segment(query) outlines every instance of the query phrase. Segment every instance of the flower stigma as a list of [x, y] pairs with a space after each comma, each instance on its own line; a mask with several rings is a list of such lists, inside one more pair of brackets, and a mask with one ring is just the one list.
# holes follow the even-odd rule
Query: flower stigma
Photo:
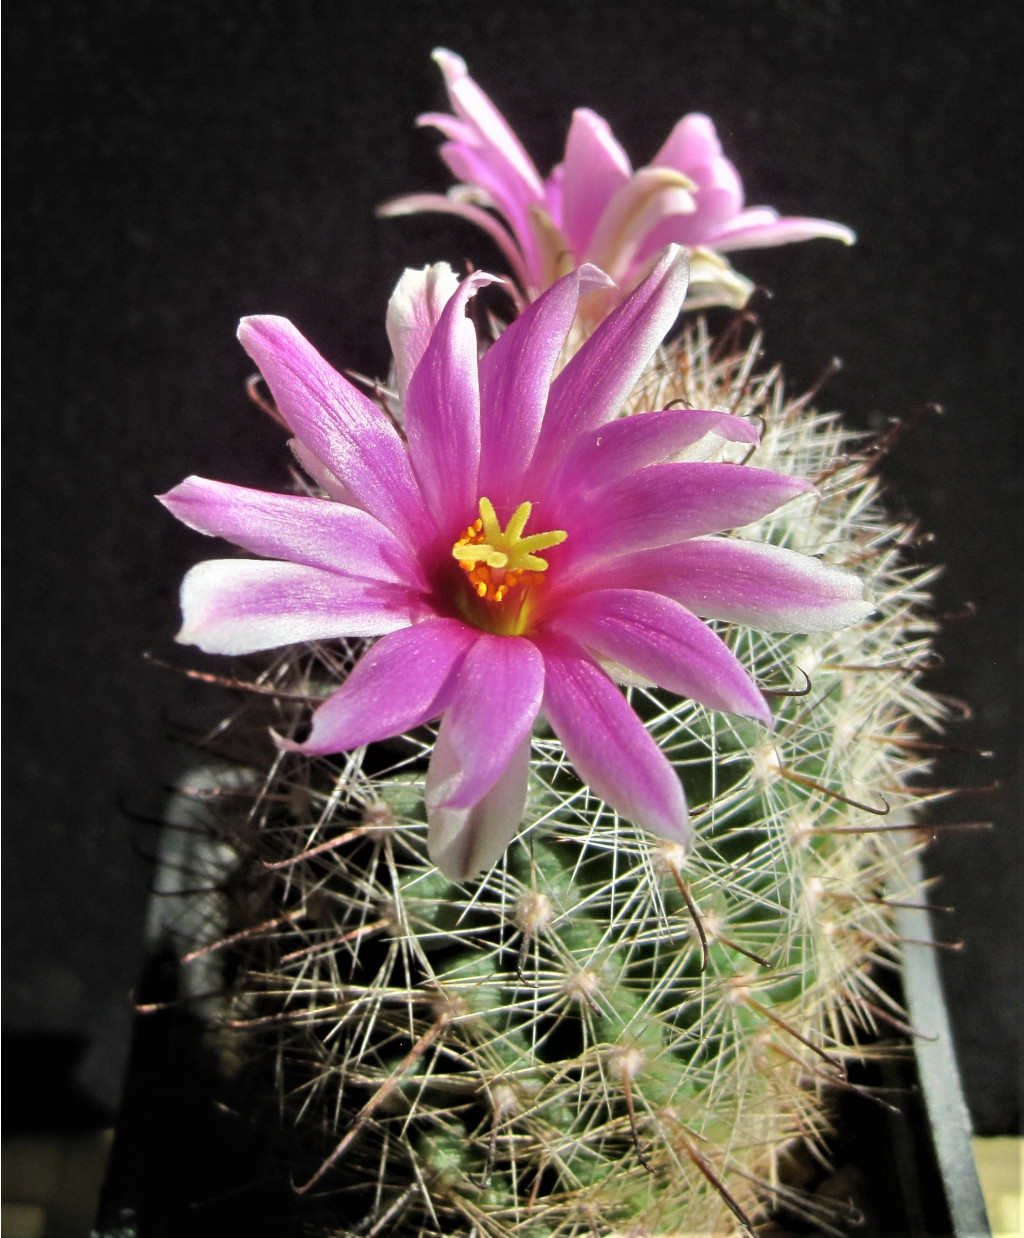
[[[548, 567], [548, 562], [536, 553], [566, 541], [567, 533], [561, 530], [522, 536], [533, 505], [527, 501], [517, 507], [503, 531], [490, 499], [482, 497], [479, 502], [480, 517], [465, 529], [453, 546], [452, 552], [477, 598], [486, 603], [502, 603], [516, 588], [537, 583]], [[485, 626], [498, 630], [519, 633], [525, 625], [525, 616], [520, 614], [519, 620], [494, 626], [495, 615]]]

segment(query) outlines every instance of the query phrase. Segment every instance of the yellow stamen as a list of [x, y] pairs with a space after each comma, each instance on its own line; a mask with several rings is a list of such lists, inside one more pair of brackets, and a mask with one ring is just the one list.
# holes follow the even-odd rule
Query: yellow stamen
[[566, 531], [553, 531], [524, 537], [523, 533], [532, 509], [530, 501], [519, 504], [503, 531], [490, 499], [481, 498], [479, 503], [480, 517], [467, 527], [453, 547], [452, 553], [480, 598], [500, 602], [519, 584], [528, 582], [527, 577], [546, 571], [549, 562], [535, 553], [559, 544], [567, 538]]

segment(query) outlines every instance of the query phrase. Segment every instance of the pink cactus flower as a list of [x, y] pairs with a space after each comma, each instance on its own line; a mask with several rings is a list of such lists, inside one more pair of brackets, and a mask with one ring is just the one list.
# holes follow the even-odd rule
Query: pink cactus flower
[[734, 165], [725, 157], [711, 119], [697, 113], [682, 117], [649, 165], [634, 172], [628, 157], [603, 118], [587, 108], [575, 110], [567, 138], [564, 159], [544, 180], [499, 111], [470, 76], [461, 57], [440, 48], [433, 54], [443, 73], [453, 114], [428, 113], [418, 123], [438, 128], [446, 139], [440, 152], [458, 182], [449, 195], [421, 194], [402, 197], [383, 206], [380, 213], [393, 216], [427, 210], [456, 213], [484, 229], [503, 251], [526, 298], [532, 300], [573, 267], [589, 261], [608, 273], [623, 292], [633, 288], [666, 244], [677, 243], [690, 250], [692, 272], [687, 306], [722, 304], [743, 307], [754, 285], [733, 270], [722, 255], [735, 250], [779, 245], [823, 236], [851, 244], [856, 235], [844, 225], [814, 218], [782, 218], [770, 207], [745, 207], [742, 183]]
[[789, 550], [718, 535], [759, 518], [812, 489], [807, 482], [766, 470], [698, 459], [709, 438], [755, 444], [756, 428], [726, 413], [674, 408], [621, 417], [622, 404], [678, 312], [686, 290], [686, 255], [672, 247], [556, 375], [556, 368], [582, 293], [608, 280], [592, 267], [577, 268], [540, 297], [481, 355], [466, 303], [491, 276], [437, 279], [438, 268], [403, 276], [388, 313], [403, 410], [404, 437], [384, 412], [328, 365], [288, 321], [270, 316], [243, 319], [238, 338], [264, 374], [305, 468], [331, 498], [273, 494], [191, 476], [161, 499], [177, 519], [261, 557], [218, 559], [197, 564], [183, 580], [181, 641], [224, 655], [347, 636], [378, 637], [339, 688], [316, 709], [306, 741], [280, 745], [308, 754], [331, 754], [384, 739], [441, 717], [425, 785], [430, 855], [449, 878], [462, 880], [496, 863], [518, 827], [525, 805], [532, 727], [543, 713], [582, 780], [624, 817], [684, 846], [691, 838], [686, 803], [678, 775], [631, 708], [611, 675], [623, 668], [670, 691], [771, 725], [770, 709], [743, 666], [698, 615], [783, 630], [826, 630], [855, 622], [871, 610], [856, 576]]

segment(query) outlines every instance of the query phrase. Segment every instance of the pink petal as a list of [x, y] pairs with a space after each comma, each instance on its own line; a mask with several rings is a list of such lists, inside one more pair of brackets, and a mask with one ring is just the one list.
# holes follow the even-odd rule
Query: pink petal
[[674, 323], [685, 296], [687, 281], [687, 260], [684, 251], [670, 247], [645, 280], [604, 321], [566, 365], [553, 382], [530, 478], [534, 492], [541, 492], [549, 472], [579, 436], [617, 417], [624, 403], [659, 344]]
[[656, 253], [658, 246], [674, 241], [692, 247], [707, 243], [706, 238], [717, 228], [735, 218], [743, 208], [744, 194], [741, 180], [733, 164], [724, 156], [712, 120], [703, 114], [691, 114], [682, 118], [676, 125], [661, 149], [652, 161], [652, 165], [673, 167], [690, 177], [697, 185], [695, 213], [688, 219], [677, 219], [673, 224], [654, 231], [643, 249], [646, 254]]
[[742, 203], [742, 188], [734, 169], [725, 159], [719, 159], [713, 167], [693, 167], [687, 173], [698, 187], [693, 196], [696, 208], [693, 212], [668, 215], [655, 223], [647, 233], [635, 256], [635, 263], [641, 264], [669, 243], [683, 244], [690, 250], [703, 245], [711, 245], [719, 229], [730, 226]]
[[571, 491], [559, 500], [549, 517], [557, 528], [565, 528], [569, 536], [560, 551], [560, 572], [571, 564], [578, 570], [588, 562], [673, 544], [684, 539], [741, 527], [764, 517], [789, 500], [815, 490], [809, 482], [770, 471], [735, 464], [703, 462], [655, 464], [630, 475], [581, 504]]
[[376, 213], [382, 217], [395, 217], [431, 211], [455, 215], [465, 219], [489, 234], [510, 264], [517, 281], [525, 288], [531, 285], [532, 277], [522, 253], [508, 230], [491, 214], [477, 205], [439, 194], [422, 193], [400, 197], [378, 207]]
[[427, 808], [471, 808], [493, 787], [525, 737], [529, 735], [540, 708], [544, 677], [543, 660], [532, 642], [523, 638], [481, 634], [466, 656], [454, 684], [452, 699], [442, 718], [431, 775], [428, 781]]
[[771, 714], [766, 703], [743, 666], [716, 634], [680, 604], [658, 594], [634, 589], [613, 588], [583, 593], [562, 606], [551, 622], [551, 628], [573, 638], [599, 657], [608, 658], [673, 693], [696, 700], [711, 708], [753, 717], [771, 726]]
[[298, 564], [237, 559], [204, 561], [187, 572], [181, 587], [183, 626], [176, 639], [183, 644], [195, 644], [208, 653], [242, 654], [301, 642], [351, 636], [372, 636], [394, 631], [423, 617], [423, 605], [411, 590], [388, 583], [353, 578]]
[[418, 270], [407, 269], [400, 278], [388, 303], [386, 319], [386, 328], [394, 359], [396, 382], [400, 398], [404, 400], [411, 375], [421, 359], [445, 305], [458, 289], [458, 279], [448, 263], [438, 263]]
[[581, 292], [612, 286], [608, 278], [594, 267], [583, 266], [563, 278], [526, 309], [510, 325], [484, 355], [479, 364], [481, 400], [481, 456], [478, 493], [489, 497], [499, 509], [509, 504], [513, 509], [523, 500], [524, 488], [523, 476], [533, 454], [542, 423], [553, 374], [574, 319]]
[[243, 318], [237, 334], [243, 346], [261, 369], [280, 411], [299, 440], [348, 488], [360, 506], [401, 536], [418, 538], [423, 535], [425, 514], [404, 447], [393, 425], [379, 408], [336, 372], [286, 319], [270, 316]]
[[[692, 113], [681, 118], [673, 128], [665, 142], [650, 162], [652, 166], [664, 166], [674, 168], [691, 176], [694, 168], [712, 165], [722, 157], [722, 148], [712, 121], [708, 116], [698, 113]], [[742, 194], [736, 207], [742, 206]]]
[[455, 619], [432, 618], [382, 637], [362, 657], [343, 684], [314, 713], [309, 737], [301, 744], [279, 739], [280, 747], [311, 754], [335, 753], [400, 734], [439, 715], [450, 701], [452, 677], [475, 638], [475, 632]]
[[367, 512], [324, 499], [278, 494], [235, 486], [192, 476], [159, 499], [181, 522], [204, 534], [226, 538], [246, 550], [259, 555], [351, 575], [425, 588], [419, 565], [404, 543]]
[[684, 794], [676, 773], [618, 689], [577, 643], [552, 634], [537, 639], [545, 662], [545, 690], [542, 711], [560, 739], [578, 775], [598, 795], [623, 816], [662, 837], [689, 846], [692, 835]]
[[409, 383], [403, 410], [410, 459], [426, 503], [440, 531], [454, 535], [476, 514], [477, 484], [480, 454], [480, 405], [476, 330], [465, 314], [468, 299], [481, 286], [495, 281], [495, 277], [478, 274], [467, 277], [444, 307], [438, 324]]
[[[457, 179], [483, 189], [509, 222], [532, 274], [536, 277], [542, 265], [529, 220], [530, 207], [545, 203], [544, 186], [534, 165], [500, 112], [470, 76], [463, 59], [443, 49], [435, 49], [434, 58], [442, 71], [452, 107], [464, 128], [439, 126], [454, 139], [442, 146], [441, 154]], [[437, 117], [429, 117], [427, 123], [437, 123]]]
[[856, 241], [856, 232], [845, 226], [831, 221], [813, 218], [779, 217], [769, 208], [752, 208], [727, 224], [709, 233], [704, 243], [722, 252], [753, 248], [768, 247], [820, 238], [836, 240], [848, 245]]
[[650, 464], [671, 459], [706, 439], [712, 451], [724, 441], [758, 444], [759, 432], [755, 425], [738, 417], [714, 410], [672, 409], [636, 414], [610, 422], [580, 437], [567, 454], [552, 483], [552, 489], [564, 485], [580, 498], [601, 492], [622, 477]]
[[562, 164], [557, 164], [552, 169], [544, 184], [546, 209], [549, 216], [556, 228], [561, 228], [561, 222], [563, 218], [563, 191], [564, 169]]
[[510, 175], [522, 184], [524, 193], [532, 201], [543, 201], [543, 190], [540, 178], [534, 165], [504, 118], [485, 93], [468, 74], [467, 66], [462, 58], [442, 48], [433, 51], [433, 58], [442, 72], [453, 109], [466, 124], [472, 127], [492, 158], [506, 167]]
[[456, 201], [461, 195], [473, 199], [477, 205], [495, 210], [507, 223], [521, 256], [520, 263], [530, 274], [529, 284], [536, 287], [545, 264], [531, 223], [531, 210], [539, 209], [538, 204], [525, 200], [521, 188], [514, 179], [510, 182], [500, 166], [496, 168], [486, 151], [481, 153], [475, 147], [454, 143], [447, 143], [441, 147], [440, 154], [459, 183], [452, 191]]
[[617, 190], [629, 180], [632, 172], [628, 156], [613, 136], [607, 121], [589, 109], [582, 108], [575, 110], [567, 139], [562, 176], [562, 203], [561, 228], [578, 262], [586, 251], [599, 219]]
[[617, 282], [624, 283], [637, 269], [637, 258], [648, 235], [666, 220], [689, 216], [697, 210], [692, 182], [674, 169], [660, 168], [644, 168], [619, 189], [603, 213], [584, 256], [607, 271]]
[[865, 584], [852, 572], [786, 548], [734, 538], [695, 539], [655, 551], [644, 551], [615, 562], [602, 565], [594, 575], [587, 574], [586, 587], [597, 588], [614, 583], [664, 593], [701, 616], [735, 622], [761, 630], [780, 632], [808, 632], [831, 631], [857, 623], [875, 608], [865, 597]]
[[[430, 857], [445, 876], [454, 881], [463, 881], [491, 868], [501, 857], [520, 825], [526, 803], [531, 743], [527, 735], [511, 756], [503, 772], [489, 792], [469, 808], [434, 807], [428, 811], [428, 846]], [[446, 747], [439, 751], [436, 745], [427, 779], [430, 784], [432, 774], [443, 782], [446, 777], [449, 763], [455, 764], [456, 754]]]

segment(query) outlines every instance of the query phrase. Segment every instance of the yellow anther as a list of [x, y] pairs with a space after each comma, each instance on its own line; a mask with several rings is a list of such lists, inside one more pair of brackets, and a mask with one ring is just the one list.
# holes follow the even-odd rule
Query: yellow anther
[[546, 571], [549, 562], [535, 553], [561, 543], [567, 536], [564, 530], [523, 536], [523, 531], [532, 511], [532, 504], [526, 501], [518, 506], [503, 531], [491, 501], [482, 497], [479, 503], [480, 517], [469, 526], [455, 543], [452, 552], [479, 597], [499, 602], [528, 576]]

